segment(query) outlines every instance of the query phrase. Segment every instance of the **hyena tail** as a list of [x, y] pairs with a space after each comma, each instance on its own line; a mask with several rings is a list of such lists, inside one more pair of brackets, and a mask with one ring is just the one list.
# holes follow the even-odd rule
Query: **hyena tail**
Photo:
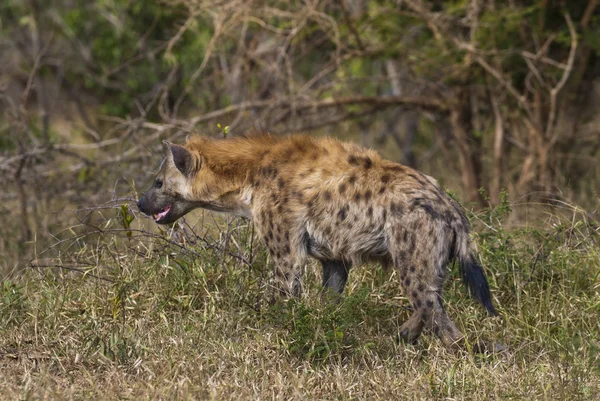
[[484, 306], [491, 316], [495, 316], [498, 314], [493, 305], [492, 302], [489, 286], [482, 267], [478, 262], [469, 245], [470, 241], [467, 233], [457, 233], [457, 241], [455, 241], [455, 254], [458, 258], [459, 268], [463, 281], [471, 295]]

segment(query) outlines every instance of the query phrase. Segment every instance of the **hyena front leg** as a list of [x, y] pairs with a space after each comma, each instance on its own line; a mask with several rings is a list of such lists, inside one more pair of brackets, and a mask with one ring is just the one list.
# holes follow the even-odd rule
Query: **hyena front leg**
[[276, 295], [290, 296], [298, 296], [301, 292], [301, 276], [305, 261], [305, 256], [301, 255], [293, 245], [295, 237], [291, 234], [300, 230], [294, 230], [292, 226], [280, 216], [276, 215], [273, 211], [273, 208], [266, 208], [253, 211], [254, 219], [254, 223], [259, 235], [263, 240], [269, 251], [274, 267], [274, 271], [271, 289], [272, 289], [271, 298], [275, 298]]
[[291, 254], [283, 255], [278, 251], [272, 253], [274, 265], [274, 286], [279, 295], [285, 297], [293, 296], [294, 297], [300, 297], [302, 290], [301, 280], [305, 262], [303, 258], [298, 257]]

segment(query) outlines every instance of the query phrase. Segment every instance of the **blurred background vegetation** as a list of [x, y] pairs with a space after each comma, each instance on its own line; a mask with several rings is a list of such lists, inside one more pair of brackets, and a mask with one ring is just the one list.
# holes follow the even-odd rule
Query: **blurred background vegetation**
[[5, 217], [1, 229], [2, 272], [12, 271], [38, 251], [39, 244], [56, 239], [56, 232], [82, 220], [69, 210], [112, 202], [131, 205], [150, 180], [161, 156], [161, 138], [181, 141], [189, 132], [215, 136], [262, 132], [280, 135], [295, 132], [333, 135], [376, 148], [387, 157], [433, 175], [473, 207], [500, 205], [504, 192], [512, 204], [512, 219], [515, 224], [524, 216], [517, 205], [579, 204], [593, 217], [598, 206], [600, 146], [600, 17], [598, 1], [362, 0], [253, 1], [167, 0], [2, 0], [0, 7], [0, 209]]
[[[600, 389], [600, 233], [598, 218], [600, 183], [600, 0], [303, 0], [0, 0], [0, 308], [0, 394], [8, 399], [490, 399], [597, 400]], [[197, 211], [170, 227], [159, 227], [136, 210], [136, 198], [150, 183], [163, 155], [162, 138], [181, 143], [190, 132], [217, 137], [255, 133], [331, 135], [375, 148], [391, 160], [407, 164], [436, 177], [466, 208], [500, 317], [488, 319], [462, 289], [457, 269], [450, 269], [444, 306], [472, 345], [478, 338], [507, 345], [507, 354], [448, 353], [433, 335], [425, 334], [415, 346], [399, 342], [398, 329], [411, 314], [394, 270], [354, 268], [344, 298], [338, 306], [320, 302], [321, 280], [318, 269], [306, 269], [303, 298], [267, 304], [271, 273], [268, 255], [248, 221]]]

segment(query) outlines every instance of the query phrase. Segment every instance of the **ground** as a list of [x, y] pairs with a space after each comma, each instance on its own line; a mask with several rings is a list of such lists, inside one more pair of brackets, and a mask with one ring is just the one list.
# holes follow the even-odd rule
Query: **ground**
[[534, 227], [504, 229], [496, 210], [470, 216], [475, 228], [475, 238], [501, 317], [491, 318], [467, 295], [454, 268], [446, 287], [447, 311], [472, 344], [478, 339], [493, 340], [508, 346], [508, 352], [495, 355], [448, 351], [436, 337], [426, 332], [414, 346], [399, 342], [398, 329], [410, 315], [407, 300], [401, 295], [399, 279], [395, 273], [367, 265], [353, 271], [343, 302], [337, 304], [320, 301], [320, 271], [312, 266], [307, 270], [304, 297], [268, 304], [269, 260], [264, 248], [253, 240], [252, 227], [243, 219], [222, 221], [208, 216], [202, 224], [203, 235], [197, 237], [167, 230], [157, 233], [124, 219], [123, 208], [98, 232], [71, 240], [69, 250], [33, 261], [31, 267], [3, 282], [0, 292], [0, 393], [4, 399], [175, 399], [531, 399], [594, 400], [600, 391], [600, 322], [600, 238], [597, 225], [574, 213], [571, 220], [554, 215]]

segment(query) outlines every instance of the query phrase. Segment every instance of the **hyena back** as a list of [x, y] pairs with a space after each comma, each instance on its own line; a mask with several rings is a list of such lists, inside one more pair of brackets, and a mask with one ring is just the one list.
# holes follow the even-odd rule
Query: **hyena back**
[[324, 287], [342, 294], [351, 266], [367, 261], [376, 261], [396, 269], [404, 292], [411, 304], [414, 312], [399, 330], [404, 340], [412, 342], [419, 336], [424, 326], [430, 328], [447, 345], [456, 343], [463, 337], [443, 308], [442, 293], [449, 263], [457, 258], [463, 278], [472, 295], [483, 304], [490, 314], [495, 314], [486, 278], [471, 249], [469, 235], [469, 224], [461, 207], [443, 191], [434, 179], [408, 167], [383, 159], [374, 151], [330, 138], [315, 138], [301, 135], [279, 138], [267, 136], [226, 139], [189, 138], [184, 147], [167, 143], [168, 151], [153, 186], [138, 202], [140, 210], [162, 224], [173, 222], [191, 210], [198, 207], [250, 217], [269, 250], [275, 265], [275, 277], [281, 292], [299, 294], [301, 273], [309, 255], [322, 263]]

